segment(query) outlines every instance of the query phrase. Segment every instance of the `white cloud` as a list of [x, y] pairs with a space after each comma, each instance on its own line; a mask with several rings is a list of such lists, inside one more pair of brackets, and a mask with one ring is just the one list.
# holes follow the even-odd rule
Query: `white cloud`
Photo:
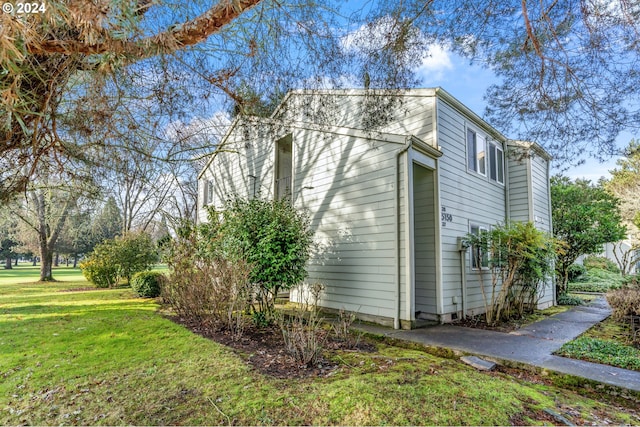
[[445, 77], [445, 72], [454, 69], [450, 51], [444, 46], [437, 44], [432, 44], [426, 52], [421, 64], [416, 71], [417, 75], [423, 79], [431, 82], [441, 80]]

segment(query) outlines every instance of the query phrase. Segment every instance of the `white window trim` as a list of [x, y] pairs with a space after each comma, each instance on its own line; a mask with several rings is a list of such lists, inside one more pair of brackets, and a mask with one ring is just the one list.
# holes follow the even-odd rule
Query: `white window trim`
[[[487, 135], [479, 131], [474, 127], [467, 125], [465, 131], [465, 162], [467, 170], [470, 173], [476, 174], [484, 177], [488, 176], [487, 172], [488, 168], [488, 139]], [[475, 169], [469, 167], [469, 144], [468, 139], [469, 131], [473, 132], [475, 136], [475, 153], [473, 153], [475, 164]], [[482, 153], [481, 146], [481, 140], [484, 147], [484, 157], [482, 163], [483, 168], [481, 166], [480, 153]], [[480, 170], [484, 168], [484, 173]]]
[[[505, 163], [504, 150], [501, 143], [499, 143], [496, 141], [490, 141], [488, 144], [489, 148], [488, 155], [488, 166], [489, 172], [487, 175], [490, 181], [501, 185], [505, 185]], [[499, 173], [498, 164], [496, 161], [496, 179], [491, 178], [491, 159], [494, 147], [496, 151], [502, 152], [500, 158], [502, 166], [502, 181], [499, 180]]]
[[[484, 271], [489, 270], [489, 259], [487, 254], [487, 266], [482, 265], [478, 269], [474, 264], [474, 253], [475, 249], [472, 244], [470, 247], [470, 255], [469, 253], [470, 258], [469, 263], [471, 270], [480, 271]], [[470, 221], [469, 224], [469, 233], [472, 234], [472, 228], [478, 228], [479, 233], [483, 231], [486, 232], [490, 231], [488, 226], [478, 224]], [[482, 259], [482, 254], [481, 257]]]
[[205, 206], [209, 206], [213, 204], [214, 204], [214, 190], [215, 184], [214, 180], [208, 178], [205, 182]]

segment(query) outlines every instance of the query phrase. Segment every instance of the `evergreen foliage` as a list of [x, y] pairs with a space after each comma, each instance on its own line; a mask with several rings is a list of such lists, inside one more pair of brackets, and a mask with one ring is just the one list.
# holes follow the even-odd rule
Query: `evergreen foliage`
[[558, 248], [558, 256], [556, 264], [557, 286], [557, 296], [566, 293], [570, 267], [580, 255], [595, 253], [601, 251], [603, 243], [619, 241], [625, 237], [626, 229], [621, 223], [622, 219], [620, 212], [618, 199], [599, 185], [593, 185], [589, 180], [581, 180], [571, 181], [568, 177], [554, 176], [551, 180], [551, 191], [553, 230], [555, 237], [564, 244]]
[[146, 298], [154, 298], [160, 296], [162, 284], [165, 277], [163, 273], [155, 271], [144, 271], [134, 274], [131, 281], [131, 287], [138, 296]]

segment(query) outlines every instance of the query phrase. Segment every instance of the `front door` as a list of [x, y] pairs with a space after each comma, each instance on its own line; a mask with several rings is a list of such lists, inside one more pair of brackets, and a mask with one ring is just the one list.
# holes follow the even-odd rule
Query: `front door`
[[415, 289], [415, 312], [416, 318], [423, 319], [437, 320], [436, 279], [436, 253], [435, 240], [436, 233], [435, 224], [435, 171], [414, 163], [413, 168], [413, 210], [414, 232], [414, 267]]

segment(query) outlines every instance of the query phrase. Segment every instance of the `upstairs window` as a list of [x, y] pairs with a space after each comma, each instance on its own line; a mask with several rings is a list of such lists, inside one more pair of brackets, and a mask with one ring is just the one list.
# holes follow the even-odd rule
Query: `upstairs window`
[[276, 146], [275, 173], [275, 187], [274, 192], [276, 200], [280, 200], [286, 198], [291, 200], [292, 190], [292, 138], [290, 134], [277, 142]]
[[486, 176], [486, 138], [473, 130], [468, 128], [467, 131], [467, 168], [484, 176]]
[[204, 183], [203, 205], [203, 207], [213, 203], [214, 193], [214, 181], [212, 180], [206, 180]]
[[504, 153], [502, 147], [496, 143], [493, 142], [489, 144], [489, 176], [490, 180], [494, 181], [501, 184], [504, 184]]

